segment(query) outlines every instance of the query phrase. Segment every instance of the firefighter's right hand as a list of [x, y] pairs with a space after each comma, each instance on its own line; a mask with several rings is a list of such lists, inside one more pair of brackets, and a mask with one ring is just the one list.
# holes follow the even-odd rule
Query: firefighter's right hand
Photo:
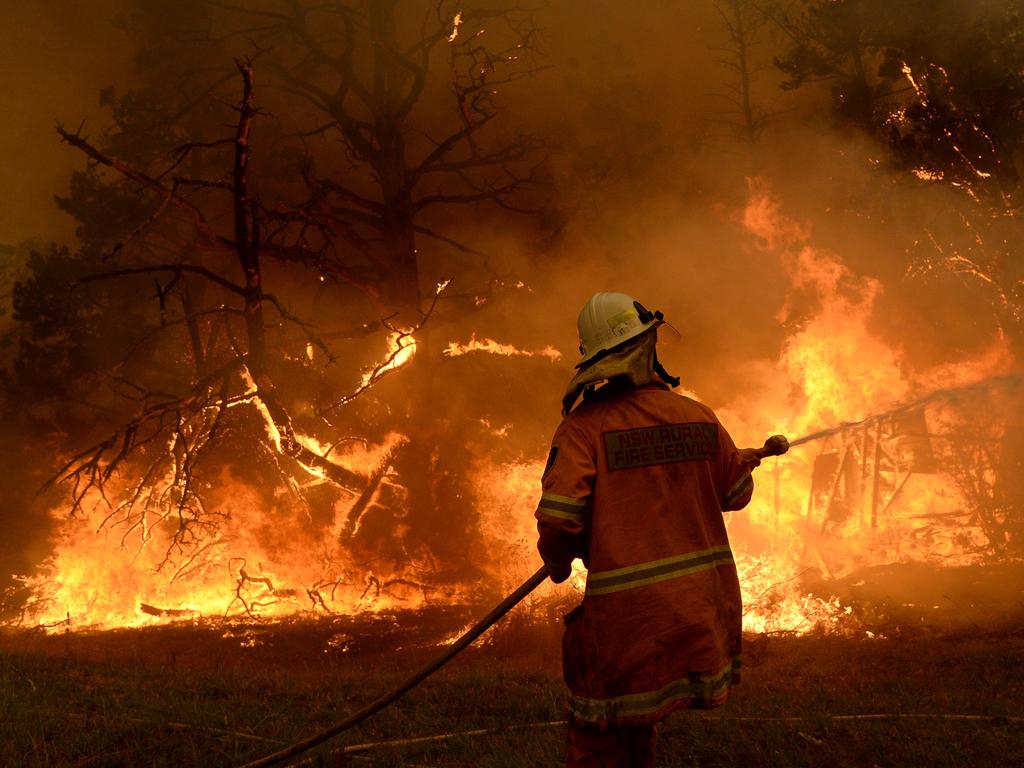
[[547, 563], [549, 576], [553, 583], [558, 584], [563, 582], [568, 579], [572, 572], [571, 563], [567, 563], [562, 565]]

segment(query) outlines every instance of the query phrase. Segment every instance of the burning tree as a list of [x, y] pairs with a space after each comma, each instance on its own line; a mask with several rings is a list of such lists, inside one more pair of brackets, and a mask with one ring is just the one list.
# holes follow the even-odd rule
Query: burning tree
[[[57, 250], [35, 257], [31, 277], [16, 289], [17, 316], [29, 331], [22, 345], [14, 401], [33, 403], [34, 416], [75, 437], [79, 445], [58, 473], [70, 482], [72, 514], [103, 507], [102, 525], [119, 531], [122, 546], [166, 548], [158, 567], [170, 568], [175, 578], [196, 568], [227, 522], [223, 486], [238, 479], [264, 494], [285, 490], [321, 530], [351, 548], [368, 507], [405, 506], [402, 483], [389, 478], [403, 438], [386, 414], [342, 408], [412, 356], [420, 329], [435, 311], [445, 280], [423, 300], [424, 270], [417, 238], [426, 237], [463, 253], [476, 253], [426, 219], [427, 210], [489, 202], [521, 212], [515, 196], [536, 184], [538, 143], [522, 134], [489, 141], [484, 130], [497, 116], [494, 88], [531, 72], [532, 22], [514, 11], [460, 12], [438, 3], [420, 17], [411, 42], [399, 40], [409, 25], [393, 0], [364, 3], [271, 4], [259, 10], [205, 2], [196, 8], [248, 21], [220, 40], [263, 36], [283, 42], [248, 59], [237, 59], [233, 78], [213, 69], [168, 100], [161, 99], [159, 76], [150, 87], [119, 98], [107, 90], [119, 130], [97, 141], [60, 125], [60, 137], [91, 160], [61, 204], [81, 222], [82, 251]], [[445, 510], [447, 526], [418, 538], [415, 524], [396, 518], [364, 546], [361, 556], [370, 590], [393, 576], [416, 587], [408, 563], [420, 566], [421, 582], [437, 576], [438, 547], [462, 550], [445, 567], [465, 571], [475, 524], [471, 506]], [[282, 125], [257, 105], [254, 83], [256, 61], [278, 106], [313, 105], [312, 125]], [[254, 607], [253, 590], [273, 598], [281, 591], [257, 565], [238, 558], [231, 567], [244, 607]], [[365, 337], [383, 325], [391, 347], [383, 360], [372, 364], [357, 344], [349, 344], [346, 370], [339, 370], [338, 342]], [[427, 90], [438, 54], [446, 54], [452, 112], [442, 112]], [[514, 42], [494, 53], [471, 26], [483, 17], [507, 23]], [[337, 456], [355, 444], [381, 446], [357, 469]], [[313, 606], [326, 607], [322, 590], [340, 581], [337, 568], [308, 586]], [[292, 308], [333, 288], [339, 291], [307, 312]], [[207, 127], [218, 117], [231, 117], [231, 135], [216, 135]], [[217, 102], [222, 88], [241, 80], [242, 96]], [[429, 121], [417, 130], [412, 110], [427, 103]], [[310, 145], [334, 135], [333, 153]], [[44, 411], [38, 389], [58, 395]]]
[[1021, 458], [1024, 453], [1024, 426], [1021, 422], [1021, 381], [1015, 377], [1008, 377], [994, 387], [969, 389], [960, 393], [940, 415], [941, 426], [947, 434], [944, 461], [947, 470], [964, 499], [964, 515], [952, 523], [964, 529], [971, 525], [981, 530], [984, 537], [986, 554], [998, 559], [1019, 559], [1024, 553], [1024, 484], [1021, 471]]
[[783, 87], [793, 89], [824, 83], [830, 88], [833, 118], [840, 126], [865, 133], [887, 152], [887, 162], [878, 167], [889, 173], [896, 172], [911, 196], [881, 195], [875, 207], [878, 216], [909, 231], [905, 245], [909, 273], [921, 279], [952, 275], [968, 289], [986, 295], [998, 326], [1019, 350], [1024, 328], [1024, 297], [1018, 252], [1020, 200], [1019, 159], [1024, 140], [1020, 117], [1024, 104], [1023, 51], [1020, 14], [1014, 4], [997, 1], [966, 4], [953, 2], [889, 4], [872, 0], [800, 3], [798, 13], [774, 12], [773, 17], [790, 38], [789, 50], [775, 62], [789, 78]]
[[[806, 2], [802, 16], [781, 19], [792, 40], [790, 52], [778, 62], [793, 89], [818, 80], [830, 84], [834, 117], [842, 124], [865, 132], [887, 150], [886, 171], [902, 174], [902, 182], [918, 194], [878, 205], [885, 219], [900, 219], [912, 241], [905, 243], [908, 275], [921, 282], [951, 276], [988, 303], [997, 328], [1019, 358], [1024, 335], [1024, 277], [1019, 250], [1021, 205], [1019, 159], [1024, 140], [1020, 119], [1024, 104], [1023, 53], [1019, 9], [1004, 2], [887, 4], [863, 0], [834, 3]], [[947, 426], [954, 437], [946, 448], [946, 468], [964, 498], [964, 515], [945, 522], [960, 527], [975, 526], [983, 532], [986, 554], [1003, 557], [1020, 555], [1022, 502], [1016, 477], [1020, 440], [1013, 409], [975, 397]], [[970, 333], [970, 323], [955, 323]]]
[[[267, 436], [277, 453], [295, 458], [307, 467], [318, 467], [342, 487], [359, 487], [358, 476], [317, 455], [297, 439], [288, 411], [278, 397], [268, 353], [266, 308], [272, 305], [282, 323], [296, 324], [307, 336], [308, 343], [327, 346], [273, 294], [263, 289], [263, 249], [274, 244], [277, 233], [264, 234], [266, 212], [249, 190], [250, 142], [255, 108], [251, 62], [237, 62], [244, 86], [234, 138], [211, 143], [232, 147], [233, 165], [225, 180], [176, 177], [169, 184], [100, 151], [79, 134], [57, 127], [62, 139], [160, 199], [157, 209], [143, 224], [149, 224], [173, 205], [193, 228], [191, 240], [199, 252], [233, 255], [236, 264], [229, 266], [218, 259], [216, 268], [188, 259], [128, 267], [86, 275], [78, 283], [140, 275], [156, 275], [161, 329], [184, 324], [190, 347], [193, 374], [187, 394], [176, 396], [125, 378], [118, 382], [135, 392], [139, 414], [105, 440], [75, 455], [60, 472], [73, 482], [72, 511], [79, 510], [83, 499], [93, 488], [100, 491], [126, 458], [150, 443], [170, 441], [156, 450], [153, 461], [116, 510], [129, 516], [131, 527], [145, 524], [145, 513], [177, 514], [178, 528], [174, 539], [195, 534], [195, 524], [203, 520], [203, 503], [194, 483], [193, 470], [209, 444], [223, 429], [228, 407], [252, 402], [262, 415]], [[233, 237], [220, 232], [200, 208], [181, 194], [181, 188], [192, 186], [230, 194]], [[188, 277], [220, 289], [222, 301], [216, 307], [196, 309]], [[180, 303], [180, 313], [169, 318], [168, 302]], [[186, 145], [180, 152], [180, 159], [195, 147]], [[217, 328], [223, 328], [223, 341], [218, 340]]]

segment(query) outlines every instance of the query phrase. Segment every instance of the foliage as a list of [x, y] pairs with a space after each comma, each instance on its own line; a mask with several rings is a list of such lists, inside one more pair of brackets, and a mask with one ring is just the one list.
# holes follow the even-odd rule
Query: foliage
[[831, 92], [831, 114], [837, 125], [869, 135], [888, 155], [880, 170], [899, 175], [901, 185], [923, 204], [890, 213], [919, 224], [906, 244], [912, 274], [924, 278], [936, 272], [950, 273], [985, 290], [999, 324], [1018, 345], [1024, 337], [1024, 272], [1017, 247], [1023, 199], [1019, 184], [1024, 136], [1024, 28], [1018, 3], [998, 0], [971, 3], [937, 0], [889, 3], [878, 0], [811, 0], [801, 3], [799, 12], [775, 10], [774, 19], [789, 34], [789, 50], [775, 61], [788, 78], [784, 88], [795, 89], [825, 83]]
[[[784, 20], [792, 40], [791, 48], [776, 64], [789, 78], [784, 87], [792, 89], [814, 81], [827, 81], [832, 92], [834, 113], [840, 121], [871, 131], [888, 143], [900, 168], [942, 174], [949, 182], [984, 189], [985, 194], [1013, 194], [1018, 180], [1016, 161], [1024, 136], [1020, 119], [1024, 98], [1024, 31], [1016, 4], [997, 0], [968, 4], [930, 0], [894, 4], [867, 0], [843, 0], [839, 2], [809, 2], [800, 18]], [[994, 176], [994, 184], [981, 183]]]
[[[953, 480], [964, 500], [963, 521], [968, 526], [975, 526], [983, 532], [986, 542], [986, 553], [998, 560], [1019, 560], [1024, 554], [1024, 478], [1021, 471], [1021, 462], [1024, 455], [1024, 427], [1015, 415], [1021, 412], [1023, 394], [1020, 379], [1011, 379], [1006, 386], [988, 391], [967, 393], [955, 409], [939, 415], [944, 434], [955, 436], [946, 447], [943, 463], [944, 469]], [[962, 521], [958, 519], [953, 523], [958, 526]]]

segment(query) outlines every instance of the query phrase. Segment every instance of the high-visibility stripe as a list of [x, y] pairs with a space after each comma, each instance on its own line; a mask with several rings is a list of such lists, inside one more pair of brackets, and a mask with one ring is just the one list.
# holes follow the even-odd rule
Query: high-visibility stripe
[[586, 499], [576, 499], [549, 493], [543, 493], [537, 509], [538, 514], [542, 514], [563, 519], [577, 521], [583, 519]]
[[753, 484], [753, 479], [751, 474], [747, 473], [726, 493], [723, 506], [727, 506], [737, 499], [741, 497], [749, 491]]
[[601, 572], [591, 571], [588, 575], [586, 594], [597, 595], [625, 590], [680, 577], [726, 564], [734, 563], [729, 545], [721, 545], [707, 549], [618, 569]]
[[618, 718], [637, 717], [654, 714], [674, 704], [685, 702], [692, 708], [705, 708], [720, 702], [730, 685], [733, 675], [741, 669], [738, 656], [720, 671], [708, 675], [692, 676], [674, 681], [656, 691], [598, 699], [570, 696], [569, 709], [574, 717], [584, 721], [593, 722], [611, 720]]

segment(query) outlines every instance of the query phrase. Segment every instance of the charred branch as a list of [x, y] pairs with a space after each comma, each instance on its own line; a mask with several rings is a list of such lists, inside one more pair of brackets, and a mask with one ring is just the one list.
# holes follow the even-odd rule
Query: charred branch
[[395, 369], [395, 364], [400, 355], [416, 344], [415, 335], [425, 324], [435, 311], [439, 297], [451, 281], [446, 281], [439, 285], [427, 310], [422, 315], [422, 319], [411, 329], [404, 330], [395, 326], [389, 321], [393, 318], [383, 318], [380, 323], [393, 334], [392, 351], [381, 361], [364, 373], [362, 383], [352, 392], [318, 413], [322, 418], [341, 406], [351, 402], [356, 398], [371, 388], [385, 376]]
[[[102, 525], [121, 527], [124, 546], [131, 540], [144, 547], [158, 524], [171, 531], [168, 551], [191, 552], [202, 549], [202, 538], [216, 528], [218, 515], [208, 510], [196, 473], [207, 450], [224, 435], [224, 419], [229, 409], [244, 405], [257, 410], [265, 421], [265, 443], [272, 455], [291, 458], [302, 468], [354, 493], [363, 488], [366, 479], [306, 447], [299, 437], [272, 381], [265, 332], [264, 304], [272, 306], [283, 322], [299, 327], [309, 342], [335, 359], [313, 325], [288, 310], [279, 298], [263, 290], [260, 258], [266, 237], [261, 224], [262, 208], [249, 190], [252, 126], [259, 111], [254, 102], [252, 61], [235, 61], [243, 86], [234, 135], [230, 140], [192, 143], [181, 149], [176, 164], [196, 148], [232, 145], [234, 153], [230, 182], [180, 181], [218, 191], [230, 191], [234, 221], [232, 241], [214, 234], [202, 211], [152, 176], [100, 151], [81, 136], [59, 129], [65, 141], [162, 199], [161, 208], [172, 205], [187, 211], [202, 240], [231, 246], [245, 282], [238, 283], [204, 264], [168, 263], [123, 268], [85, 276], [74, 285], [146, 275], [171, 275], [167, 283], [157, 283], [156, 296], [160, 309], [161, 324], [142, 339], [177, 325], [185, 325], [197, 376], [184, 394], [160, 392], [138, 382], [120, 379], [126, 395], [137, 403], [138, 413], [106, 438], [71, 456], [53, 478], [70, 484], [71, 515], [81, 512], [87, 503], [98, 503], [108, 510]], [[196, 308], [183, 276], [197, 277], [241, 300], [241, 308], [222, 305], [210, 308]], [[209, 371], [217, 332], [212, 328], [205, 343], [199, 321], [203, 316], [219, 316], [226, 321], [220, 325], [233, 350], [228, 359]], [[181, 296], [183, 317], [167, 317], [171, 293]], [[110, 481], [131, 463], [133, 479], [115, 487]], [[227, 318], [233, 315], [244, 319], [244, 338], [239, 338]]]
[[246, 560], [242, 559], [239, 566], [234, 598], [227, 608], [225, 613], [230, 613], [236, 603], [240, 605], [245, 614], [253, 619], [259, 619], [259, 610], [268, 607], [278, 604], [281, 600], [295, 597], [298, 592], [294, 589], [277, 589], [271, 579], [265, 576], [253, 576], [248, 573]]
[[[72, 515], [81, 510], [90, 498], [109, 508], [102, 524], [122, 527], [122, 545], [127, 546], [131, 537], [136, 534], [141, 548], [148, 542], [154, 525], [174, 521], [169, 550], [183, 547], [213, 525], [216, 516], [206, 508], [194, 472], [204, 452], [220, 435], [220, 426], [226, 409], [246, 398], [245, 394], [232, 396], [228, 394], [228, 376], [243, 362], [232, 360], [198, 383], [188, 396], [171, 401], [160, 395], [152, 405], [145, 402], [155, 397], [149, 392], [142, 395], [143, 408], [141, 414], [105, 440], [79, 453], [66, 463], [54, 479], [71, 483]], [[134, 455], [146, 461], [116, 502], [108, 497], [107, 486], [112, 477]]]
[[194, 616], [196, 612], [190, 609], [184, 609], [162, 608], [145, 603], [140, 603], [139, 608], [140, 612], [144, 614], [161, 618], [177, 618], [190, 617]]
[[390, 449], [384, 458], [370, 476], [364, 488], [349, 511], [342, 532], [342, 539], [350, 539], [358, 528], [361, 519], [377, 491], [382, 481], [390, 470], [394, 454], [401, 446], [397, 445]]
[[[97, 163], [111, 168], [126, 178], [137, 183], [144, 189], [160, 196], [163, 200], [185, 212], [190, 216], [197, 232], [206, 244], [216, 247], [222, 247], [231, 243], [214, 232], [207, 222], [202, 212], [193, 204], [182, 197], [172, 188], [167, 187], [158, 180], [122, 161], [112, 157], [101, 151], [80, 135], [80, 129], [73, 134], [64, 129], [63, 125], [58, 123], [56, 130], [64, 142], [80, 150]], [[146, 223], [151, 223], [153, 216]]]
[[351, 402], [370, 389], [382, 379], [394, 370], [397, 359], [407, 352], [408, 348], [415, 345], [414, 332], [420, 328], [418, 327], [412, 331], [396, 331], [392, 329], [397, 335], [395, 338], [392, 351], [367, 371], [364, 375], [362, 383], [354, 390], [322, 411], [319, 415], [326, 416], [336, 409]]
[[354, 492], [365, 485], [366, 479], [363, 475], [349, 470], [342, 466], [313, 451], [296, 440], [283, 447], [284, 452], [305, 466], [311, 469], [323, 472], [326, 477], [341, 488]]
[[340, 579], [331, 580], [321, 579], [305, 590], [310, 600], [312, 608], [321, 610], [327, 613], [334, 613], [327, 604], [327, 600], [334, 601], [337, 589], [345, 583]]
[[196, 274], [239, 296], [245, 296], [247, 289], [200, 265], [184, 264], [163, 264], [121, 269], [89, 275], [83, 278], [71, 287], [95, 281], [114, 279], [134, 275], [170, 272], [179, 276], [183, 273]]
[[263, 298], [271, 304], [283, 320], [300, 328], [309, 343], [322, 351], [331, 363], [336, 362], [337, 359], [325, 341], [316, 332], [316, 326], [308, 322], [286, 309], [274, 294], [264, 293]]
[[444, 235], [433, 230], [425, 226], [418, 225], [413, 229], [416, 233], [445, 244], [463, 253], [484, 256], [482, 252], [478, 251], [455, 239]]

